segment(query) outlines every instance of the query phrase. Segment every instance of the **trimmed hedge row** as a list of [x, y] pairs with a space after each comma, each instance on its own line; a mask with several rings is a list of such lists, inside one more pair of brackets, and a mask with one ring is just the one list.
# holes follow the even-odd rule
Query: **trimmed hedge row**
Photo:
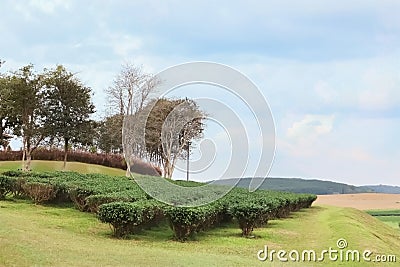
[[137, 184], [125, 177], [114, 177], [105, 175], [93, 174], [81, 174], [73, 172], [46, 172], [42, 173], [13, 171], [8, 171], [0, 175], [0, 198], [4, 198], [6, 194], [12, 193], [14, 197], [19, 196], [30, 197], [36, 204], [48, 202], [73, 202], [77, 209], [83, 211], [96, 212], [101, 204], [118, 201], [132, 201], [150, 199], [147, 195]]
[[128, 191], [117, 192], [102, 194], [91, 195], [86, 198], [87, 208], [88, 211], [97, 213], [101, 205], [114, 202], [133, 202], [147, 199], [146, 195], [133, 190], [126, 190]]
[[169, 206], [165, 208], [164, 212], [169, 222], [171, 228], [174, 232], [175, 238], [182, 241], [186, 240], [194, 234], [200, 231], [204, 231], [217, 225], [221, 223], [225, 217], [225, 207], [218, 201], [208, 205], [197, 207], [177, 207]]
[[290, 213], [290, 212], [297, 211], [302, 208], [308, 208], [316, 199], [316, 195], [302, 194], [297, 194], [282, 192], [277, 192], [260, 190], [253, 193], [249, 193], [242, 189], [237, 189], [226, 196], [225, 200], [227, 203], [227, 209], [229, 214], [237, 220], [243, 236], [247, 236], [251, 235], [255, 227], [261, 227], [267, 224], [268, 220], [287, 217]]
[[163, 204], [153, 200], [145, 200], [147, 201], [127, 202], [115, 202], [101, 205], [97, 214], [98, 219], [102, 222], [108, 223], [112, 226], [114, 235], [115, 236], [120, 238], [130, 234], [136, 233], [142, 229], [155, 225], [163, 218]]
[[[157, 224], [166, 219], [174, 233], [175, 239], [183, 241], [188, 239], [198, 232], [206, 230], [233, 219], [238, 223], [244, 237], [250, 236], [255, 228], [264, 226], [272, 219], [287, 217], [291, 212], [310, 207], [316, 199], [316, 195], [268, 191], [261, 190], [251, 193], [244, 189], [236, 188], [219, 200], [207, 205], [196, 207], [185, 207], [169, 206], [153, 200], [133, 181], [125, 177], [114, 177], [96, 174], [81, 174], [72, 172], [28, 173], [16, 171], [9, 171], [0, 175], [0, 199], [4, 198], [7, 194], [11, 194], [15, 197], [22, 196], [29, 197], [37, 204], [48, 202], [72, 202], [80, 211], [96, 212], [100, 221], [111, 224], [115, 236], [120, 238], [135, 233], [139, 230]], [[198, 186], [203, 184], [194, 182], [174, 181], [172, 182], [184, 186]], [[178, 200], [184, 196], [175, 196]]]

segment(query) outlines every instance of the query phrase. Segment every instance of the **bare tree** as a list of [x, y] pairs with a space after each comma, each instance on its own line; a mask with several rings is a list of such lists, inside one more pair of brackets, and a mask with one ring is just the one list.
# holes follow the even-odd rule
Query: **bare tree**
[[[113, 115], [120, 115], [120, 117], [128, 116], [132, 117], [137, 115], [139, 111], [143, 109], [149, 99], [150, 94], [159, 83], [155, 76], [144, 71], [142, 66], [136, 66], [132, 64], [124, 64], [120, 72], [117, 76], [112, 86], [106, 89], [106, 92], [111, 113], [109, 117]], [[122, 151], [127, 155], [134, 155], [137, 157], [142, 157], [144, 153], [144, 147], [140, 146], [138, 141], [135, 139], [139, 136], [132, 133], [130, 134], [126, 134], [124, 138], [133, 139], [128, 142], [132, 145], [123, 148], [128, 151]], [[121, 132], [123, 125], [117, 123], [113, 125], [117, 128], [110, 130], [116, 132]], [[129, 174], [130, 166], [137, 160], [133, 157], [127, 163], [127, 175]], [[122, 139], [114, 141], [119, 143], [112, 145], [115, 147], [122, 147]], [[131, 128], [136, 127], [133, 124]]]
[[143, 108], [147, 101], [151, 92], [158, 83], [154, 75], [145, 73], [142, 66], [136, 66], [128, 63], [123, 65], [112, 86], [106, 89], [106, 92], [111, 110], [113, 114], [118, 114], [123, 115], [134, 114]]

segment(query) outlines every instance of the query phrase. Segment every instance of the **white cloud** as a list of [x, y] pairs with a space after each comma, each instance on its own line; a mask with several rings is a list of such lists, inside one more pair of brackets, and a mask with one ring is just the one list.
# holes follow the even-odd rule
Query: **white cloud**
[[[145, 69], [152, 72], [157, 72], [169, 66], [192, 60], [205, 60], [216, 61], [233, 66], [254, 80], [268, 100], [275, 117], [277, 132], [277, 167], [273, 174], [324, 178], [349, 177], [360, 183], [365, 179], [370, 183], [377, 181], [380, 174], [395, 183], [398, 179], [398, 161], [400, 154], [395, 152], [400, 131], [398, 112], [400, 105], [400, 49], [400, 18], [399, 14], [400, 1], [394, 0], [382, 1], [365, 0], [345, 1], [313, 1], [243, 2], [222, 1], [217, 4], [205, 1], [198, 2], [146, 1], [102, 1], [89, 4], [76, 1], [26, 0], [28, 1], [2, 1], [2, 9], [13, 11], [4, 13], [1, 18], [0, 29], [6, 42], [0, 43], [1, 57], [7, 62], [1, 70], [16, 69], [30, 62], [34, 63], [38, 70], [58, 64], [64, 64], [95, 90], [94, 101], [99, 110], [103, 110], [105, 99], [103, 89], [110, 85], [120, 69], [120, 65], [125, 61], [143, 64]], [[261, 141], [251, 135], [250, 151]], [[360, 122], [358, 118], [370, 118]]]
[[68, 9], [70, 5], [69, 6], [70, 2], [67, 0], [30, 0], [29, 4], [30, 6], [39, 10], [44, 13], [49, 14], [53, 14], [58, 8], [67, 9]]
[[[328, 134], [320, 135], [316, 138], [310, 138], [306, 135], [300, 142], [296, 139], [290, 138], [281, 134], [277, 139], [277, 156], [272, 171], [272, 176], [295, 176], [319, 178], [355, 184], [398, 184], [398, 161], [400, 154], [396, 148], [399, 147], [399, 142], [396, 137], [400, 131], [399, 125], [400, 119], [374, 118], [361, 118], [349, 116], [335, 116], [335, 129]], [[289, 116], [289, 120], [294, 118]]]
[[318, 137], [318, 136], [330, 133], [332, 130], [335, 117], [334, 115], [318, 115], [308, 114], [300, 121], [294, 122], [292, 126], [287, 129], [287, 137], [294, 139], [307, 139], [309, 140]]
[[13, 1], [12, 5], [15, 10], [21, 14], [25, 20], [29, 21], [36, 20], [40, 20], [40, 16], [37, 12], [43, 13], [49, 15], [53, 15], [60, 9], [69, 10], [71, 1], [67, 0], [30, 0], [27, 4], [21, 1]]

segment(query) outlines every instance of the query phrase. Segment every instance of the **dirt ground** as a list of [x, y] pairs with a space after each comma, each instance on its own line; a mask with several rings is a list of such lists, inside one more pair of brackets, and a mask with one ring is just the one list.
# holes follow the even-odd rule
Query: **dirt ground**
[[362, 210], [387, 209], [400, 209], [400, 194], [389, 194], [367, 193], [360, 194], [350, 194], [328, 195], [318, 195], [317, 199], [314, 203], [314, 205], [323, 204], [342, 207], [350, 207]]

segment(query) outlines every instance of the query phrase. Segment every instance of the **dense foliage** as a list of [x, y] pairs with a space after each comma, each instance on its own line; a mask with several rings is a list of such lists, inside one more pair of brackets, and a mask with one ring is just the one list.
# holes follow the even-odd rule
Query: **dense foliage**
[[115, 202], [102, 205], [100, 207], [97, 215], [100, 221], [112, 225], [115, 237], [122, 237], [136, 232], [143, 228], [145, 228], [155, 224], [163, 218], [163, 205], [160, 203], [153, 200], [144, 201], [131, 202]]
[[[73, 172], [53, 172], [43, 173], [8, 171], [0, 175], [0, 199], [8, 195], [16, 197], [20, 196], [31, 198], [35, 203], [56, 202], [72, 202], [78, 210], [96, 213], [100, 221], [111, 224], [115, 237], [124, 237], [140, 230], [167, 220], [177, 240], [185, 241], [198, 232], [207, 230], [213, 227], [218, 227], [222, 222], [236, 221], [244, 237], [251, 236], [254, 228], [265, 226], [269, 220], [287, 217], [291, 212], [310, 207], [317, 197], [314, 195], [260, 190], [251, 193], [244, 189], [236, 188], [217, 201], [198, 207], [180, 207], [163, 204], [154, 200], [149, 196], [133, 181], [126, 177], [115, 177], [97, 174], [81, 174]], [[203, 185], [202, 183], [178, 181], [170, 181], [176, 184], [184, 186], [194, 187]], [[179, 199], [183, 196], [177, 195], [175, 199]], [[165, 179], [159, 177], [155, 179]]]

